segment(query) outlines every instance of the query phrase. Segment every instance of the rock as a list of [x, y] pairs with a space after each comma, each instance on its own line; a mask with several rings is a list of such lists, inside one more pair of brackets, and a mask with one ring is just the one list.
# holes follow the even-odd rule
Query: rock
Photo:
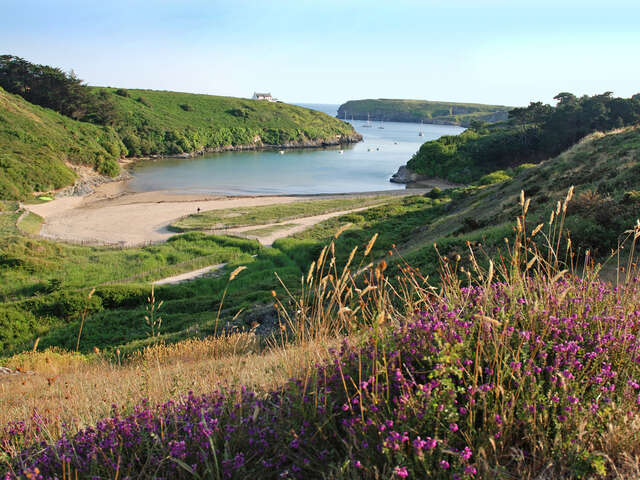
[[260, 337], [267, 337], [271, 335], [279, 329], [279, 318], [277, 310], [274, 305], [258, 305], [246, 314], [244, 320], [248, 325], [253, 326], [255, 334]]
[[395, 174], [391, 177], [390, 182], [397, 183], [406, 184], [422, 180], [426, 178], [424, 175], [421, 175], [411, 171], [405, 166], [401, 166]]

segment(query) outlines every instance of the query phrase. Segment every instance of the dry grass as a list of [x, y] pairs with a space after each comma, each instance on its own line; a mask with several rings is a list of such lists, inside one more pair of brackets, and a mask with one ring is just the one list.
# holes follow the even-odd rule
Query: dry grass
[[126, 361], [114, 362], [98, 355], [89, 359], [78, 354], [51, 350], [43, 352], [22, 354], [11, 359], [9, 367], [24, 370], [21, 375], [0, 377], [0, 425], [4, 426], [12, 421], [30, 418], [35, 410], [42, 416], [53, 420], [57, 425], [51, 425], [51, 435], [58, 436], [60, 423], [65, 422], [77, 428], [88, 425], [109, 414], [114, 403], [125, 407], [139, 403], [141, 398], [148, 398], [152, 404], [179, 397], [190, 390], [199, 393], [207, 393], [219, 387], [231, 387], [242, 385], [259, 390], [277, 387], [293, 376], [305, 376], [313, 365], [326, 359], [329, 348], [337, 342], [307, 342], [301, 345], [262, 348], [254, 333], [239, 333], [225, 337], [188, 340], [178, 344], [149, 347]]

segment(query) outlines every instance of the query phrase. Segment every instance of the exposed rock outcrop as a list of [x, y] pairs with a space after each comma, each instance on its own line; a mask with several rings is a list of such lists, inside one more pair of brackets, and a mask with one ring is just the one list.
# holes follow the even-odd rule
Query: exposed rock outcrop
[[426, 176], [415, 173], [408, 169], [406, 165], [400, 167], [396, 173], [391, 177], [390, 182], [404, 184], [408, 184], [428, 178]]
[[398, 171], [390, 178], [390, 182], [404, 184], [409, 188], [439, 188], [443, 190], [460, 186], [462, 186], [462, 184], [453, 183], [443, 179], [431, 177], [413, 172], [406, 165], [399, 167]]

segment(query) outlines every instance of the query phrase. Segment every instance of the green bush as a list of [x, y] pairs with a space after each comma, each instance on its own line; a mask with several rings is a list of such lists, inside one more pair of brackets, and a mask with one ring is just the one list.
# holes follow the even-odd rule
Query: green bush
[[130, 93], [125, 89], [120, 88], [115, 91], [115, 94], [120, 96], [123, 97], [130, 97]]
[[479, 183], [481, 185], [491, 185], [497, 183], [504, 182], [512, 179], [512, 177], [507, 174], [504, 170], [497, 170], [480, 178]]
[[425, 194], [426, 197], [433, 199], [437, 199], [441, 197], [443, 193], [442, 189], [439, 188], [439, 187], [435, 187]]
[[31, 340], [41, 324], [31, 312], [23, 310], [12, 305], [0, 304], [0, 352], [6, 352], [13, 351], [20, 347], [24, 346], [27, 342]]
[[120, 171], [120, 166], [114, 159], [110, 158], [108, 159], [101, 159], [97, 165], [96, 171], [102, 174], [110, 177], [114, 177], [118, 175]]

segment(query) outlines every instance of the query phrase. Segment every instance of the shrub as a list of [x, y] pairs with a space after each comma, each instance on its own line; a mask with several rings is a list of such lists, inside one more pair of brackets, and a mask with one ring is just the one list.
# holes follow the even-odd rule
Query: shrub
[[4, 352], [13, 351], [25, 345], [25, 343], [33, 339], [33, 335], [41, 324], [31, 312], [23, 310], [18, 307], [11, 305], [4, 305], [0, 304], [0, 352]]
[[437, 199], [441, 197], [443, 193], [442, 189], [439, 188], [439, 187], [435, 187], [425, 194], [426, 197], [433, 199]]
[[129, 98], [130, 97], [130, 93], [125, 89], [121, 88], [114, 91], [115, 94], [120, 96], [123, 97]]
[[497, 170], [480, 178], [479, 183], [481, 185], [491, 185], [497, 183], [504, 182], [512, 179], [512, 177], [508, 175], [508, 173], [503, 170]]
[[118, 163], [113, 159], [109, 158], [110, 159], [101, 159], [98, 163], [96, 168], [98, 172], [102, 174], [110, 177], [114, 177], [118, 175], [120, 171], [120, 167]]
[[148, 107], [151, 107], [151, 103], [144, 97], [143, 96], [139, 96], [137, 99], [138, 102]]
[[365, 222], [365, 218], [361, 215], [356, 213], [348, 213], [350, 214], [342, 215], [339, 219], [340, 221], [345, 222], [356, 224], [364, 223]]
[[194, 109], [191, 105], [187, 104], [181, 104], [180, 107], [182, 110], [187, 111], [193, 111]]

